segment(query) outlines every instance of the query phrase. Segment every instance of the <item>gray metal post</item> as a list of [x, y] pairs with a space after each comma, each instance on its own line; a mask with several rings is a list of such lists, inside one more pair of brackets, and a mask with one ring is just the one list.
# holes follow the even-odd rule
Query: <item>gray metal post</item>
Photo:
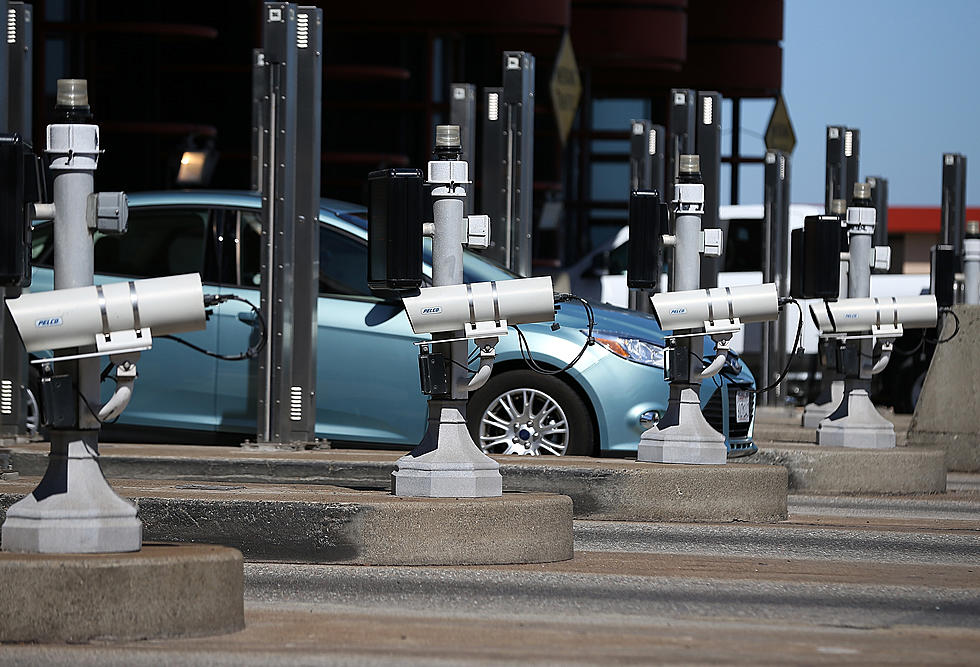
[[[698, 92], [694, 134], [696, 143], [696, 151], [700, 159], [702, 181], [705, 187], [705, 202], [702, 229], [712, 229], [721, 228], [719, 212], [721, 179], [721, 139], [722, 133], [721, 116], [722, 96], [716, 92]], [[700, 287], [712, 288], [717, 286], [718, 275], [724, 263], [724, 254], [702, 258]], [[723, 245], [725, 240], [727, 230], [723, 230]]]
[[[648, 120], [632, 120], [631, 124], [630, 147], [630, 191], [655, 190], [664, 196], [665, 150], [664, 152], [665, 134], [663, 126], [653, 124]], [[629, 307], [640, 312], [652, 313], [652, 305], [649, 299], [653, 291], [646, 289], [630, 289], [629, 294]]]
[[[701, 412], [699, 393], [701, 367], [691, 360], [701, 356], [703, 336], [700, 330], [673, 330], [673, 338], [668, 340], [665, 374], [671, 384], [667, 410], [656, 425], [642, 434], [636, 459], [640, 461], [671, 463], [724, 464], [728, 460], [724, 437], [710, 426]], [[679, 178], [675, 186], [673, 235], [664, 238], [674, 250], [669, 287], [671, 291], [693, 290], [699, 288], [700, 258], [703, 236], [701, 225], [704, 202], [704, 186], [700, 183], [697, 155], [682, 155], [678, 161]]]
[[[10, 507], [3, 528], [2, 541], [4, 550], [55, 553], [136, 551], [140, 550], [142, 524], [136, 517], [136, 506], [115, 494], [105, 481], [98, 463], [98, 436], [100, 423], [95, 414], [101, 404], [99, 358], [89, 358], [54, 363], [56, 374], [68, 374], [76, 396], [74, 424], [52, 428], [50, 432], [51, 448], [47, 472], [35, 492]], [[89, 227], [86, 212], [102, 147], [99, 142], [99, 127], [89, 122], [87, 82], [75, 80], [58, 81], [58, 112], [67, 115], [67, 123], [49, 125], [47, 129], [47, 151], [53, 176], [54, 224], [54, 289], [65, 289], [92, 285], [94, 276], [94, 228]]]
[[666, 186], [670, 191], [662, 196], [671, 200], [676, 199], [673, 191], [673, 187], [678, 177], [679, 156], [683, 154], [695, 154], [695, 114], [696, 98], [695, 91], [690, 89], [672, 89], [670, 93], [670, 101], [668, 147], [668, 169], [666, 179]]
[[[392, 479], [393, 495], [412, 497], [493, 497], [502, 495], [502, 480], [497, 463], [478, 448], [469, 433], [466, 422], [467, 380], [467, 341], [463, 339], [435, 345], [446, 355], [449, 372], [449, 393], [429, 398], [427, 430], [420, 445], [398, 461]], [[432, 279], [434, 287], [463, 284], [464, 280], [463, 265], [463, 246], [468, 234], [468, 221], [464, 214], [465, 184], [469, 182], [467, 165], [457, 154], [428, 162], [427, 179], [432, 188], [433, 211], [432, 240]], [[454, 126], [438, 126], [436, 148], [459, 149], [459, 134], [453, 134]], [[465, 332], [461, 331], [433, 334], [433, 342], [463, 338]]]
[[861, 180], [860, 171], [860, 130], [853, 128], [847, 128], [844, 133], [844, 148], [846, 171], [844, 185], [844, 194], [842, 198], [846, 199], [848, 206], [852, 205], [854, 201], [854, 196], [853, 185]]
[[504, 137], [505, 114], [503, 104], [503, 89], [499, 87], [492, 87], [483, 89], [483, 103], [484, 115], [482, 123], [481, 162], [481, 208], [491, 219], [491, 232], [490, 247], [481, 252], [506, 267], [509, 255], [509, 238], [505, 224], [507, 217], [507, 197], [508, 169], [507, 154]]
[[[7, 128], [0, 126], [0, 130], [20, 134], [24, 141], [32, 143], [32, 78], [33, 26], [31, 6], [20, 2], [10, 2], [5, 11], [0, 1], [0, 12], [6, 17], [3, 28], [7, 31], [6, 38], [0, 44], [0, 51], [6, 50], [8, 79], [5, 86], [0, 86], [6, 93], [8, 101], [7, 114]], [[26, 408], [22, 388], [28, 385], [27, 358], [8, 312], [4, 309], [0, 319], [0, 436], [16, 436], [25, 433]], [[4, 296], [15, 297], [19, 294], [19, 289], [5, 295], [0, 294], [0, 309]]]
[[825, 214], [831, 214], [831, 202], [836, 199], [847, 199], [848, 195], [847, 176], [847, 166], [845, 154], [844, 136], [847, 128], [841, 126], [827, 126], [826, 131], [825, 191]]
[[297, 73], [295, 179], [296, 215], [293, 230], [294, 247], [293, 256], [293, 326], [294, 330], [292, 376], [290, 383], [289, 420], [282, 426], [283, 442], [308, 442], [315, 439], [318, 326], [318, 306], [320, 266], [319, 218], [320, 206], [321, 145], [322, 37], [322, 10], [312, 6], [298, 6], [297, 11]]
[[630, 191], [649, 190], [653, 188], [653, 157], [655, 153], [656, 135], [652, 129], [651, 120], [631, 120], [630, 143]]
[[[7, 0], [0, 0], [0, 90], [5, 95], [9, 95], [8, 62], [9, 55], [6, 46], [8, 42], [8, 4]], [[5, 102], [0, 102], [0, 132], [6, 132], [8, 127], [8, 104]]]
[[[873, 240], [873, 246], [888, 246], [888, 179], [878, 176], [870, 176], [865, 179], [871, 187], [871, 200], [876, 210], [876, 222]], [[874, 272], [881, 272], [875, 268]]]
[[980, 304], [980, 221], [972, 220], [966, 222], [966, 235], [964, 241], [963, 265], [964, 283], [964, 303], [971, 305]]
[[19, 133], [25, 141], [32, 142], [32, 117], [33, 85], [32, 72], [33, 50], [33, 24], [32, 7], [22, 2], [9, 2], [7, 12], [7, 34], [5, 42], [8, 47], [8, 101], [7, 131]]
[[[534, 130], [535, 58], [528, 52], [508, 51], [503, 53], [503, 97], [505, 116], [505, 132], [507, 208], [504, 224], [509, 249], [506, 267], [524, 277], [531, 276], [532, 243]], [[496, 230], [491, 228], [491, 239]]]
[[[466, 162], [471, 173], [475, 172], [476, 140], [475, 141], [477, 124], [476, 109], [476, 85], [464, 83], [451, 83], [450, 88], [450, 115], [449, 124], [460, 127], [461, 146], [462, 150], [461, 159]], [[474, 206], [474, 201], [472, 197], [466, 197], [464, 201], [464, 215], [473, 214]]]
[[[764, 191], [764, 228], [763, 281], [776, 283], [777, 292], [780, 297], [789, 297], [788, 263], [790, 225], [789, 214], [789, 185], [790, 181], [789, 156], [781, 151], [768, 151], [765, 156]], [[764, 386], [772, 382], [785, 365], [787, 353], [786, 348], [786, 318], [780, 318], [776, 321], [765, 323], [763, 329], [762, 375]], [[767, 405], [778, 405], [782, 400], [783, 391], [781, 385], [763, 395]]]
[[[298, 279], [311, 282], [315, 276], [296, 274], [298, 197], [297, 186], [297, 123], [298, 85], [297, 6], [291, 3], [271, 2], [263, 5], [263, 49], [267, 82], [265, 119], [263, 123], [264, 149], [263, 177], [261, 181], [263, 225], [260, 263], [261, 277], [261, 308], [267, 321], [269, 340], [259, 360], [258, 440], [263, 443], [289, 444], [295, 432], [301, 435], [308, 429], [293, 429], [294, 417], [299, 416], [300, 420], [313, 419], [312, 410], [302, 410], [312, 388], [298, 383], [299, 366], [308, 365], [311, 350], [297, 348], [295, 294]], [[308, 210], [309, 201], [303, 201], [304, 210]]]
[[960, 265], [963, 252], [963, 239], [965, 226], [966, 208], [966, 156], [953, 153], [945, 153], [943, 157], [940, 243], [954, 246], [957, 262], [956, 271], [962, 269]]
[[251, 153], [250, 176], [250, 190], [260, 192], [263, 186], [263, 175], [265, 171], [266, 160], [263, 152], [267, 143], [266, 133], [268, 94], [268, 69], [265, 65], [265, 57], [262, 49], [252, 49], [251, 78], [252, 87], [251, 108]]

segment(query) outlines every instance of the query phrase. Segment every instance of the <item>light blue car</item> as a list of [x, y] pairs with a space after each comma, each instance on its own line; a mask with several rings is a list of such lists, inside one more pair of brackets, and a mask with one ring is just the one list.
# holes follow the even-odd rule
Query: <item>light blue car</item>
[[[596, 341], [568, 372], [551, 377], [534, 372], [524, 363], [514, 333], [500, 339], [494, 372], [487, 384], [471, 395], [467, 418], [475, 441], [489, 453], [584, 455], [635, 453], [640, 436], [666, 409], [668, 390], [663, 374], [663, 335], [652, 316], [594, 303]], [[373, 297], [367, 285], [366, 211], [361, 206], [324, 199], [321, 204], [319, 321], [317, 363], [317, 435], [337, 445], [364, 444], [410, 447], [420, 442], [426, 427], [426, 398], [420, 391], [416, 341], [429, 338], [413, 334], [401, 304]], [[250, 192], [175, 191], [130, 195], [129, 230], [124, 236], [97, 236], [95, 246], [96, 282], [199, 272], [209, 293], [234, 293], [259, 305], [260, 196]], [[256, 436], [256, 362], [218, 361], [168, 339], [157, 339], [141, 359], [133, 399], [121, 418], [104, 430], [104, 439], [175, 442], [236, 442]], [[710, 423], [727, 437], [730, 456], [753, 453], [754, 378], [734, 355], [722, 374], [702, 384], [702, 407]], [[549, 324], [523, 325], [532, 355], [540, 365], [559, 369], [578, 353], [586, 339], [587, 320], [581, 304], [564, 303], [555, 317], [561, 327], [553, 332]], [[183, 336], [195, 345], [224, 354], [242, 353], [255, 341], [254, 313], [234, 300], [216, 308], [206, 330]], [[39, 223], [34, 230], [32, 291], [53, 289], [52, 223]], [[515, 276], [486, 258], [466, 252], [464, 268], [466, 282], [511, 280]], [[518, 426], [529, 421], [543, 426], [535, 431]], [[103, 385], [104, 400], [113, 392], [111, 380]]]

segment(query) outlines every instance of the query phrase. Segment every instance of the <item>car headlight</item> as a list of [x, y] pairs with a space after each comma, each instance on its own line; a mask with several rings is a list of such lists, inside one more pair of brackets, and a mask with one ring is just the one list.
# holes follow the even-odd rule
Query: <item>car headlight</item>
[[593, 336], [598, 343], [615, 355], [632, 362], [663, 369], [664, 365], [664, 349], [662, 345], [638, 338], [628, 337], [611, 332], [601, 331], [594, 331]]

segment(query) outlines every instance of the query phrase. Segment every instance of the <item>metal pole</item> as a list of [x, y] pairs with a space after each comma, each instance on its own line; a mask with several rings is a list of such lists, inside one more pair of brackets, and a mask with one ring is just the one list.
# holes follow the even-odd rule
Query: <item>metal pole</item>
[[525, 277], [531, 276], [532, 242], [534, 118], [534, 94], [535, 58], [527, 52], [508, 51], [503, 54], [503, 100], [505, 108], [505, 146], [507, 166], [505, 187], [507, 191], [507, 208], [505, 222], [505, 234], [509, 245], [506, 267]]
[[960, 271], [960, 266], [963, 250], [963, 239], [965, 224], [966, 157], [960, 154], [946, 153], [943, 157], [940, 242], [954, 247], [957, 260], [955, 270]]
[[[467, 163], [470, 173], [474, 173], [476, 150], [476, 143], [475, 139], [477, 122], [476, 111], [476, 85], [464, 83], [451, 83], [450, 88], [450, 124], [460, 127], [461, 146], [462, 150], [461, 159]], [[464, 201], [464, 215], [469, 215], [473, 213], [474, 207], [473, 197], [466, 197]]]
[[[721, 175], [721, 114], [722, 96], [716, 92], [698, 92], [694, 134], [696, 141], [696, 151], [699, 156], [703, 183], [705, 187], [704, 214], [702, 220], [702, 229], [716, 229], [721, 227], [719, 214]], [[718, 275], [724, 264], [724, 253], [720, 256], [707, 256], [702, 259], [700, 287], [712, 288], [717, 286]], [[723, 234], [723, 244], [727, 234]]]
[[297, 38], [296, 6], [291, 3], [264, 3], [263, 49], [267, 76], [267, 121], [264, 132], [265, 139], [262, 192], [263, 225], [260, 263], [261, 279], [261, 309], [266, 317], [269, 339], [259, 363], [258, 440], [265, 443], [283, 443], [288, 436], [292, 393], [293, 364], [306, 363], [306, 359], [296, 359], [294, 355], [294, 238], [296, 214], [296, 166]]
[[267, 141], [265, 136], [268, 120], [267, 115], [268, 105], [269, 71], [265, 63], [265, 57], [262, 49], [253, 49], [251, 71], [252, 89], [251, 112], [252, 119], [251, 126], [251, 151], [250, 190], [258, 192], [262, 191], [266, 162], [264, 151]]
[[847, 199], [847, 169], [844, 145], [844, 135], [846, 128], [839, 126], [828, 126], [826, 134], [825, 188], [825, 213], [830, 216], [832, 202], [836, 199]]
[[[777, 292], [780, 297], [789, 296], [789, 282], [787, 273], [789, 245], [789, 158], [783, 151], [768, 151], [765, 156], [764, 225], [763, 281], [776, 283]], [[786, 319], [780, 317], [778, 321], [765, 323], [763, 330], [762, 376], [766, 385], [772, 382], [784, 366], [786, 357]], [[778, 405], [782, 397], [781, 385], [765, 394], [766, 405]]]
[[[889, 245], [888, 234], [888, 180], [879, 176], [868, 176], [865, 181], [871, 186], [871, 200], [876, 212], [876, 222], [873, 239], [873, 247], [883, 247]], [[874, 272], [885, 272], [880, 269], [873, 269]]]
[[[0, 86], [6, 92], [9, 103], [5, 130], [0, 123], [0, 130], [19, 134], [25, 142], [32, 143], [32, 85], [33, 27], [31, 6], [20, 2], [12, 2], [4, 9], [4, 2], [0, 2], [0, 11], [6, 18], [3, 29], [7, 31], [6, 36], [0, 44], [0, 51], [5, 51], [7, 56], [6, 71], [8, 78], [5, 87]], [[27, 357], [8, 312], [4, 311], [0, 319], [0, 394], [10, 399], [1, 401], [0, 414], [0, 435], [15, 436], [25, 433], [26, 410], [22, 388], [28, 385]], [[20, 289], [15, 289], [0, 297], [15, 297], [19, 295]]]
[[732, 118], [732, 135], [731, 154], [732, 158], [731, 169], [730, 205], [736, 205], [739, 201], [739, 192], [741, 160], [740, 159], [740, 124], [741, 98], [732, 98], [733, 107]]
[[[8, 41], [8, 21], [9, 13], [7, 0], [0, 0], [0, 90], [5, 96], [10, 94], [8, 65], [9, 51], [7, 47]], [[8, 103], [0, 100], [0, 132], [6, 132], [8, 129]]]
[[854, 196], [853, 185], [861, 180], [859, 162], [860, 164], [860, 130], [852, 128], [847, 128], [844, 132], [845, 178], [843, 185], [844, 193], [842, 198], [846, 199], [849, 207], [854, 203]]
[[[662, 149], [658, 150], [658, 142], [663, 142], [663, 128], [652, 124], [649, 120], [632, 120], [631, 124], [630, 147], [630, 191], [655, 190], [663, 196], [662, 186], [664, 157]], [[653, 313], [650, 297], [655, 290], [643, 289], [629, 289], [629, 307], [640, 312]]]
[[491, 219], [491, 235], [490, 246], [483, 253], [502, 265], [507, 265], [509, 250], [506, 222], [507, 216], [507, 164], [504, 137], [503, 88], [484, 88], [484, 111], [482, 140], [481, 197], [482, 208]]
[[[678, 177], [679, 159], [681, 154], [695, 154], [695, 108], [696, 98], [695, 91], [688, 89], [672, 89], [670, 94], [671, 100], [669, 119], [669, 156], [667, 184], [671, 190], [668, 194], [671, 200], [676, 198], [673, 191], [673, 187]], [[672, 292], [677, 288], [671, 287]]]
[[980, 304], [980, 221], [973, 220], [966, 223], [966, 235], [964, 241], [963, 269], [964, 277], [964, 303], [972, 305]]
[[293, 325], [294, 329], [292, 375], [289, 384], [289, 419], [283, 425], [283, 440], [289, 442], [310, 442], [316, 438], [316, 399], [320, 244], [319, 238], [320, 184], [321, 163], [322, 9], [301, 5], [297, 10], [297, 73], [295, 179], [296, 214], [292, 237], [294, 241], [293, 260], [294, 288], [292, 294]]

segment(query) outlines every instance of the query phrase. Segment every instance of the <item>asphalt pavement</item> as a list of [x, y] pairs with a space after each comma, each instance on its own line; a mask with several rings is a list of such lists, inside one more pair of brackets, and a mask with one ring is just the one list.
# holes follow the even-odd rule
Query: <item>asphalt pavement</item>
[[575, 521], [575, 558], [561, 562], [526, 565], [434, 567], [390, 567], [281, 563], [252, 560], [245, 565], [246, 630], [226, 636], [62, 646], [6, 645], [0, 647], [1, 665], [322, 665], [538, 665], [750, 663], [757, 664], [976, 664], [980, 646], [980, 476], [962, 475], [952, 478], [948, 493], [907, 497], [792, 495], [789, 520], [774, 524], [727, 523], [717, 524]]

